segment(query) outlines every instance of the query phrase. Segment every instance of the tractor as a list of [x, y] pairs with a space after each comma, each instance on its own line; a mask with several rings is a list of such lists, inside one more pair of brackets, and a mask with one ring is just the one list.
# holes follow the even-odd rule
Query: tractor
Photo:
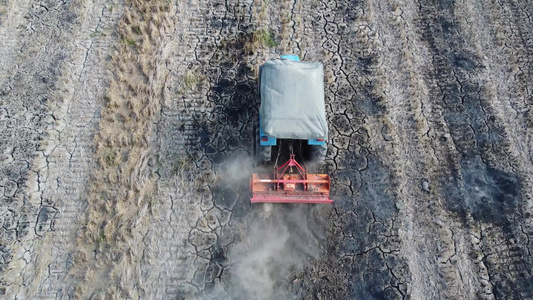
[[330, 184], [330, 177], [326, 174], [311, 174], [307, 172], [309, 165], [313, 165], [324, 161], [327, 151], [327, 143], [328, 128], [325, 110], [324, 91], [324, 75], [322, 62], [302, 62], [297, 55], [289, 54], [265, 62], [259, 69], [259, 78], [258, 82], [261, 101], [258, 120], [254, 122], [253, 131], [253, 149], [256, 166], [261, 167], [272, 167], [274, 171], [261, 174], [253, 173], [250, 181], [251, 203], [330, 203], [334, 202], [329, 198]]

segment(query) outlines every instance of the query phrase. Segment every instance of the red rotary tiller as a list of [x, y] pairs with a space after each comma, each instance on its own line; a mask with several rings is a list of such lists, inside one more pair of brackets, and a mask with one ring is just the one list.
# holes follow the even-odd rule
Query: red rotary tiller
[[[272, 203], [331, 203], [334, 201], [329, 198], [330, 184], [330, 177], [326, 174], [308, 174], [305, 167], [302, 167], [295, 159], [295, 155], [290, 153], [290, 159], [280, 167], [274, 166], [273, 177], [267, 174], [253, 174], [250, 183], [250, 189], [252, 193], [251, 203], [255, 203], [259, 202]], [[295, 168], [298, 172], [293, 172]]]

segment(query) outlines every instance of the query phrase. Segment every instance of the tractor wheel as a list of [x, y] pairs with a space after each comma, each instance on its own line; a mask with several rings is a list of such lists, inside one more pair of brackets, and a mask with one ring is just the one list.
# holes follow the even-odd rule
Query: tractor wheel
[[255, 143], [254, 148], [254, 158], [256, 165], [261, 165], [269, 163], [271, 160], [271, 155], [272, 149], [271, 151], [272, 146], [262, 146], [260, 143], [260, 134], [259, 125], [258, 123], [254, 123], [254, 139]]
[[326, 143], [323, 145], [308, 145], [309, 157], [309, 162], [312, 163], [320, 163], [324, 161], [327, 153], [327, 145]]

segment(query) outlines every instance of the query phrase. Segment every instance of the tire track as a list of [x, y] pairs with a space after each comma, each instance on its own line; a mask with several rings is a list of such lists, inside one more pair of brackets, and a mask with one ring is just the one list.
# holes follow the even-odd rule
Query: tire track
[[[437, 4], [433, 6], [421, 6], [421, 24], [439, 24], [422, 32], [422, 37], [427, 41], [433, 57], [433, 70], [429, 73], [431, 77], [436, 78], [436, 88], [432, 92], [443, 109], [442, 113], [453, 138], [454, 147], [460, 155], [460, 161], [454, 166], [460, 172], [453, 174], [454, 182], [444, 185], [448, 191], [454, 186], [460, 187], [456, 195], [446, 200], [449, 209], [460, 216], [468, 224], [473, 221], [475, 227], [487, 222], [494, 223], [510, 235], [498, 235], [505, 238], [505, 249], [501, 255], [503, 257], [515, 251], [512, 242], [516, 225], [512, 224], [517, 221], [513, 216], [517, 205], [522, 202], [520, 193], [524, 191], [517, 176], [515, 165], [520, 164], [507, 156], [509, 144], [503, 139], [504, 123], [494, 121], [494, 111], [481, 94], [482, 84], [475, 78], [481, 65], [480, 60], [465, 47], [466, 41], [457, 37], [462, 35], [453, 34], [458, 29], [453, 5]], [[477, 278], [488, 278], [489, 290], [485, 289], [485, 298], [500, 297], [511, 294], [517, 289], [526, 293], [531, 288], [514, 280], [514, 276], [500, 271], [500, 267], [489, 264], [485, 264], [481, 260]], [[483, 198], [479, 196], [479, 190], [486, 191], [488, 198]], [[515, 265], [528, 265], [528, 261], [523, 259]], [[510, 165], [500, 164], [509, 161]], [[488, 233], [481, 231], [482, 236]], [[472, 214], [473, 220], [468, 215]], [[452, 203], [458, 201], [457, 205]]]
[[[7, 139], [2, 141], [2, 150], [6, 159], [1, 167], [4, 178], [15, 181], [7, 182], [8, 198], [4, 198], [3, 227], [6, 231], [2, 233], [3, 268], [7, 267], [8, 271], [3, 273], [0, 290], [9, 297], [22, 296], [35, 297], [38, 293], [37, 283], [50, 275], [41, 262], [50, 259], [47, 252], [39, 252], [40, 247], [52, 247], [55, 235], [52, 231], [58, 230], [56, 219], [62, 219], [64, 210], [72, 206], [59, 202], [55, 195], [66, 192], [55, 179], [58, 164], [68, 161], [68, 157], [56, 157], [57, 153], [64, 151], [61, 147], [73, 147], [72, 140], [64, 136], [63, 145], [52, 145], [58, 138], [62, 116], [56, 109], [66, 103], [60, 90], [72, 88], [68, 72], [78, 71], [89, 50], [83, 41], [89, 39], [89, 32], [82, 32], [83, 37], [78, 34], [80, 25], [95, 24], [92, 19], [83, 24], [85, 15], [93, 15], [94, 11], [84, 11], [85, 6], [74, 7], [70, 2], [57, 3], [18, 1], [8, 1], [7, 9], [2, 16], [2, 40], [6, 40], [2, 52], [2, 78], [1, 95], [5, 121], [2, 131]], [[55, 258], [62, 249], [49, 250]], [[78, 38], [79, 46], [71, 42], [73, 36]], [[78, 175], [83, 176], [83, 170], [79, 171]], [[95, 112], [90, 112], [90, 119]]]
[[35, 175], [35, 183], [29, 191], [30, 197], [41, 199], [42, 206], [36, 222], [36, 233], [41, 240], [32, 247], [39, 249], [31, 265], [25, 271], [28, 281], [21, 293], [27, 297], [47, 299], [68, 294], [68, 272], [75, 247], [76, 235], [82, 225], [79, 220], [82, 215], [85, 204], [83, 200], [86, 196], [87, 190], [78, 187], [87, 185], [89, 171], [94, 165], [92, 160], [93, 146], [92, 142], [96, 131], [99, 111], [108, 79], [104, 74], [91, 79], [85, 76], [90, 73], [98, 74], [101, 70], [106, 68], [106, 57], [113, 47], [114, 27], [121, 13], [119, 7], [113, 10], [110, 5], [102, 1], [85, 5], [76, 9], [82, 30], [72, 36], [72, 44], [67, 48], [72, 58], [61, 71], [61, 75], [58, 79], [58, 89], [53, 93], [54, 102], [49, 105], [56, 123], [47, 130], [47, 136], [33, 164]]
[[418, 59], [427, 50], [420, 46], [415, 24], [417, 6], [413, 4], [400, 6], [392, 0], [388, 5], [377, 5], [373, 8], [376, 15], [381, 17], [376, 23], [378, 35], [383, 42], [383, 48], [380, 52], [380, 64], [384, 74], [378, 81], [384, 93], [386, 112], [382, 122], [382, 134], [385, 141], [386, 160], [396, 172], [394, 176], [398, 181], [396, 205], [401, 209], [401, 223], [400, 236], [402, 241], [401, 254], [406, 258], [412, 279], [408, 295], [414, 298], [425, 298], [459, 299], [461, 295], [475, 295], [475, 286], [469, 285], [465, 286], [458, 275], [458, 266], [462, 266], [461, 273], [471, 273], [469, 259], [465, 253], [457, 253], [456, 238], [460, 230], [450, 230], [455, 224], [442, 206], [440, 197], [434, 190], [437, 178], [447, 173], [447, 164], [443, 165], [434, 152], [446, 153], [447, 147], [435, 141], [434, 137], [446, 133], [447, 127], [434, 125], [445, 123], [439, 117], [434, 115], [428, 92], [428, 87], [420, 70], [424, 64]]

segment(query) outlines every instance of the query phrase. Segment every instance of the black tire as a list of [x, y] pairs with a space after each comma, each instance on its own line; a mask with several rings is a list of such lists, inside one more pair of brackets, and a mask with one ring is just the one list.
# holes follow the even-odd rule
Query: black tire
[[311, 163], [320, 163], [324, 161], [327, 154], [327, 143], [324, 143], [324, 145], [308, 145], [309, 161]]
[[262, 146], [260, 143], [260, 133], [259, 126], [258, 122], [254, 124], [254, 131], [253, 129], [255, 145], [254, 146], [254, 160], [257, 166], [258, 165], [264, 165], [270, 163], [271, 160], [272, 146]]

